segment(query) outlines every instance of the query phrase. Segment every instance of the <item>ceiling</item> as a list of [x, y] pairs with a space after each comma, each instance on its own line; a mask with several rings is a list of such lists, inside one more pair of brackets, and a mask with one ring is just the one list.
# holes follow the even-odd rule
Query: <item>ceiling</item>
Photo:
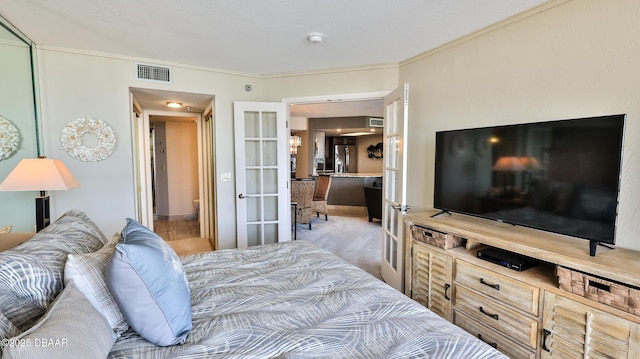
[[[277, 74], [368, 65], [395, 64], [544, 3], [549, 0], [404, 0], [400, 1], [378, 0], [214, 0], [177, 1], [173, 0], [1, 0], [0, 14], [39, 45], [86, 50], [255, 74]], [[309, 32], [320, 32], [325, 35], [323, 43], [315, 44], [306, 40]]]
[[[39, 46], [58, 47], [115, 54], [153, 61], [190, 65], [265, 76], [341, 68], [395, 64], [457, 39], [544, 3], [550, 0], [405, 0], [399, 1], [377, 0], [243, 0], [194, 0], [186, 1], [164, 0], [0, 0], [0, 15], [10, 22]], [[382, 101], [350, 101], [318, 104], [302, 104], [291, 107], [291, 115], [301, 117], [338, 117], [367, 115], [381, 117]], [[179, 101], [190, 107], [192, 112], [201, 113], [212, 100], [212, 96], [166, 91], [135, 89], [134, 97], [146, 109], [184, 112], [185, 108], [173, 111], [164, 106], [167, 101]], [[321, 43], [308, 42], [307, 34], [320, 31], [325, 36]]]

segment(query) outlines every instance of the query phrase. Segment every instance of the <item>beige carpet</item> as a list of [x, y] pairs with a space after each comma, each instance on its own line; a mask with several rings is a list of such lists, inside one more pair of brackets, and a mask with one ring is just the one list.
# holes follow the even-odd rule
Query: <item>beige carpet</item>
[[312, 220], [312, 231], [305, 225], [297, 225], [297, 240], [311, 242], [337, 255], [346, 261], [366, 271], [380, 280], [382, 228], [380, 221], [368, 222], [368, 217], [354, 216], [338, 216], [330, 214], [326, 222], [323, 216]]

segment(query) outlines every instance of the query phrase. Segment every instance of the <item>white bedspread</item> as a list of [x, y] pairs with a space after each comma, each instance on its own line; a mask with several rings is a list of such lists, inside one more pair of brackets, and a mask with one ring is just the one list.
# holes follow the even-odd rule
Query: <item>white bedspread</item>
[[221, 250], [182, 258], [192, 293], [193, 329], [184, 345], [169, 347], [159, 347], [147, 342], [130, 329], [113, 346], [110, 358], [366, 358], [506, 358], [489, 346], [431, 312], [386, 284], [328, 252], [309, 243], [297, 241], [258, 247], [242, 250]]

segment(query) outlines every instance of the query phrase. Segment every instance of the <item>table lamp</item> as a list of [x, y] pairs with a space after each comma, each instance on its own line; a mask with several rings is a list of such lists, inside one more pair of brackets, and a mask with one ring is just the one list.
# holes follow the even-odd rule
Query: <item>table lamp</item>
[[518, 157], [512, 156], [505, 156], [499, 158], [496, 162], [493, 167], [493, 171], [503, 172], [503, 178], [504, 196], [508, 198], [513, 198], [514, 194], [514, 187], [513, 189], [514, 182], [511, 177], [515, 172], [522, 171], [526, 169], [523, 165]]
[[79, 187], [79, 183], [60, 160], [50, 159], [43, 156], [36, 159], [25, 159], [21, 160], [0, 185], [0, 191], [40, 191], [40, 196], [36, 196], [36, 231], [38, 232], [50, 224], [50, 216], [49, 197], [46, 192], [49, 190], [66, 190]]

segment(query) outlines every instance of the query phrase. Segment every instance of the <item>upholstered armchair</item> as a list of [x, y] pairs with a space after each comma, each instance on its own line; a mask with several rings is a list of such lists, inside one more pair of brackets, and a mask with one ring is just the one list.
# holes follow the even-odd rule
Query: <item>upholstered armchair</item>
[[328, 220], [328, 208], [327, 201], [328, 195], [331, 185], [331, 175], [318, 175], [317, 181], [313, 198], [312, 207], [312, 212], [316, 212], [318, 218], [321, 213], [325, 215], [325, 221]]
[[297, 202], [296, 217], [297, 224], [308, 224], [309, 231], [311, 230], [312, 206], [315, 182], [311, 179], [298, 179], [294, 180], [291, 180], [291, 202]]

